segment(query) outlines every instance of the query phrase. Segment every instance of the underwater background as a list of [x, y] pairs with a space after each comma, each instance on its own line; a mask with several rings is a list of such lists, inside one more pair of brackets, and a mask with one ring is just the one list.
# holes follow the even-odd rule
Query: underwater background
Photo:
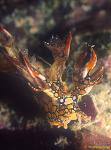
[[[45, 118], [44, 112], [43, 114], [34, 98], [33, 93], [23, 78], [14, 74], [8, 66], [4, 66], [2, 60], [0, 60], [0, 149], [15, 150], [27, 149], [36, 150], [46, 149], [51, 150], [68, 149], [72, 150], [107, 149], [111, 149], [111, 1], [109, 0], [39, 0], [0, 0], [0, 25], [4, 27], [15, 37], [16, 45], [22, 49], [28, 49], [30, 56], [32, 56], [32, 60], [39, 57], [50, 63], [54, 62], [51, 52], [44, 46], [43, 42], [48, 40], [52, 35], [56, 35], [63, 37], [67, 32], [71, 31], [73, 36], [71, 47], [71, 52], [67, 67], [65, 71], [65, 76], [70, 79], [74, 57], [84, 48], [85, 43], [95, 45], [95, 49], [98, 58], [104, 65], [105, 70], [102, 83], [93, 88], [88, 96], [84, 96], [80, 105], [85, 113], [93, 118], [96, 118], [97, 122], [78, 130], [74, 129], [73, 125], [70, 125], [70, 128], [66, 129], [54, 127], [50, 127]], [[38, 99], [43, 99], [46, 97], [41, 93], [37, 95]], [[5, 68], [9, 69], [8, 73], [4, 72]], [[97, 108], [96, 111], [94, 104]], [[0, 46], [0, 52], [2, 49]], [[85, 107], [87, 104], [87, 110]]]

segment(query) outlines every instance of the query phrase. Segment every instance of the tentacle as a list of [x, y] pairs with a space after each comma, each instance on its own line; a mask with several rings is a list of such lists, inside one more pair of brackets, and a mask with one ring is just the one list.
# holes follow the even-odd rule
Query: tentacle
[[5, 48], [5, 51], [3, 51], [3, 54], [8, 62], [14, 66], [23, 76], [24, 77], [36, 87], [43, 90], [44, 87], [45, 89], [45, 84], [47, 83], [43, 82], [46, 80], [44, 76], [39, 73], [35, 68], [33, 68], [29, 60], [28, 55], [24, 50], [19, 50], [17, 49], [14, 41], [14, 37], [5, 29], [2, 27], [0, 27], [0, 41], [1, 45]]
[[6, 51], [11, 57], [16, 58], [17, 58], [18, 54], [18, 52], [15, 44], [14, 37], [4, 28], [0, 26], [0, 44], [4, 47]]
[[85, 51], [81, 53], [77, 59], [75, 64], [74, 65], [73, 80], [75, 82], [77, 82], [85, 78], [88, 74], [95, 66], [97, 61], [97, 57], [93, 47], [95, 46], [93, 46], [87, 45], [87, 47]]
[[[6, 58], [8, 62], [14, 66], [16, 70], [18, 70], [22, 76], [26, 78], [28, 81], [29, 83], [30, 81], [29, 85], [33, 88], [31, 89], [36, 89], [36, 91], [40, 90], [39, 91], [46, 87], [45, 84], [46, 84], [45, 81], [46, 80], [44, 76], [39, 73], [36, 69], [32, 67], [29, 61], [27, 56], [26, 56], [24, 52], [19, 51], [19, 57], [20, 55], [19, 59], [14, 58], [9, 56], [8, 54], [4, 52], [3, 54], [5, 58]], [[34, 86], [31, 86], [32, 85]]]
[[65, 41], [58, 39], [60, 38], [55, 38], [53, 37], [50, 41], [49, 43], [45, 43], [46, 46], [50, 49], [52, 53], [54, 58], [54, 63], [50, 66], [52, 67], [48, 68], [46, 73], [48, 78], [49, 78], [50, 81], [54, 81], [59, 80], [62, 76], [63, 72], [65, 68], [65, 65], [66, 61], [68, 58], [70, 50], [70, 46], [72, 38], [72, 36], [70, 32], [69, 32], [65, 39]]
[[99, 84], [102, 80], [103, 79], [104, 67], [103, 66], [99, 66], [99, 67], [90, 77], [88, 74], [88, 77], [87, 75], [85, 79], [81, 80], [78, 82], [77, 83], [74, 89], [71, 93], [73, 95], [79, 96], [80, 95], [84, 95], [88, 94], [91, 90], [93, 86]]
[[102, 76], [103, 78], [104, 68], [101, 64], [101, 66], [99, 66], [97, 70], [90, 76], [92, 82], [97, 80], [101, 79]]
[[[93, 86], [100, 83], [103, 77], [104, 67], [102, 65], [97, 68], [96, 71], [94, 71], [91, 75], [91, 73], [94, 69], [92, 68], [94, 68], [96, 64], [97, 58], [96, 54], [93, 48], [93, 46], [88, 46], [88, 50], [84, 53], [80, 54], [77, 61], [78, 62], [74, 71], [73, 78], [75, 86], [74, 90], [70, 93], [73, 95], [79, 96], [80, 95], [84, 95], [89, 93]], [[79, 60], [80, 58], [80, 62]], [[87, 58], [87, 62], [86, 60]], [[85, 64], [84, 62], [85, 60]]]
[[24, 64], [26, 67], [26, 69], [30, 76], [32, 77], [33, 81], [33, 86], [34, 84], [36, 88], [36, 85], [39, 89], [44, 90], [42, 89], [46, 88], [46, 78], [37, 70], [33, 67], [32, 67], [31, 63], [30, 63], [27, 55], [24, 55], [22, 51], [20, 51], [20, 54], [23, 60]]

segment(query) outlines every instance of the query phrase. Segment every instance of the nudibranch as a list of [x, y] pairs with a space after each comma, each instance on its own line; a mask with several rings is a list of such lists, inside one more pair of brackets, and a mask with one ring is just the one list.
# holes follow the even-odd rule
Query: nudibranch
[[39, 103], [43, 109], [47, 116], [47, 119], [50, 125], [54, 125], [54, 126], [67, 128], [69, 123], [72, 121], [78, 122], [76, 121], [84, 122], [88, 118], [86, 114], [82, 112], [78, 104], [78, 103], [83, 95], [88, 94], [93, 86], [100, 83], [103, 76], [103, 68], [104, 67], [100, 66], [94, 71], [93, 72], [95, 65], [96, 67], [97, 60], [97, 56], [94, 49], [94, 46], [88, 45], [87, 44], [87, 49], [81, 53], [77, 59], [75, 64], [74, 64], [72, 80], [72, 89], [70, 89], [68, 83], [66, 83], [63, 79], [63, 75], [67, 60], [68, 60], [70, 52], [70, 48], [72, 37], [71, 32], [69, 32], [63, 40], [60, 39], [56, 37], [52, 37], [50, 41], [44, 43], [47, 48], [51, 51], [54, 59], [54, 62], [44, 70], [44, 73], [41, 73], [39, 69], [36, 67], [37, 65], [32, 64], [29, 58], [28, 53], [23, 50], [19, 49], [16, 48], [13, 36], [5, 29], [1, 27], [0, 30], [0, 42], [2, 46], [3, 46], [5, 50], [3, 52], [4, 57], [9, 63], [13, 65], [18, 72], [26, 79], [29, 85], [36, 94], [40, 91], [44, 93], [51, 98], [49, 99], [51, 100], [44, 99], [43, 101], [39, 100]]

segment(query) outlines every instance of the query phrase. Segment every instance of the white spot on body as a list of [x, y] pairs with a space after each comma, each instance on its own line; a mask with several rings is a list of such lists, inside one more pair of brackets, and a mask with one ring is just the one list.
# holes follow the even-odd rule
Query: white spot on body
[[63, 103], [65, 101], [62, 99], [60, 99], [60, 102]]
[[46, 79], [43, 75], [39, 74], [38, 76], [41, 80], [45, 81]]

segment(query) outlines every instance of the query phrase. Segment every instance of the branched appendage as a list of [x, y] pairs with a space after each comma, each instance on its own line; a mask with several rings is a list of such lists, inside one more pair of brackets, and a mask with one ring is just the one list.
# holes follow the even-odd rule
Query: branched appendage
[[88, 47], [85, 52], [84, 52], [78, 57], [76, 62], [77, 62], [74, 66], [73, 80], [75, 85], [75, 87], [73, 91], [72, 90], [72, 95], [77, 95], [77, 96], [81, 95], [85, 95], [89, 93], [94, 85], [95, 85], [99, 84], [102, 80], [103, 76], [104, 68], [102, 64], [94, 71], [94, 68], [96, 68], [97, 58], [96, 54], [94, 50], [93, 46], [88, 45]]
[[0, 28], [0, 41], [1, 45], [5, 48], [5, 51], [3, 51], [4, 58], [11, 64], [15, 67], [15, 68], [27, 81], [29, 85], [35, 93], [36, 92], [41, 91], [46, 94], [50, 97], [50, 101], [46, 99], [42, 101], [38, 101], [43, 108], [47, 115], [48, 122], [52, 125], [54, 125], [58, 127], [62, 127], [67, 128], [69, 123], [73, 120], [73, 121], [77, 122], [82, 125], [87, 122], [88, 118], [87, 115], [82, 112], [78, 104], [78, 100], [79, 101], [81, 96], [88, 93], [94, 85], [98, 84], [101, 80], [103, 75], [103, 67], [100, 66], [95, 72], [91, 74], [91, 72], [95, 66], [97, 61], [97, 57], [95, 52], [93, 46], [88, 46], [86, 51], [85, 51], [78, 57], [77, 62], [74, 67], [74, 71], [73, 78], [72, 82], [74, 82], [74, 87], [75, 88], [70, 91], [68, 88], [68, 84], [64, 81], [62, 79], [63, 71], [64, 73], [65, 64], [68, 58], [70, 51], [70, 46], [72, 38], [72, 36], [70, 32], [66, 35], [66, 37], [62, 40], [56, 37], [57, 38], [52, 37], [52, 38], [49, 42], [45, 42], [45, 44], [51, 51], [53, 55], [54, 59], [54, 63], [44, 70], [44, 74], [43, 75], [37, 67], [37, 63], [35, 66], [30, 62], [28, 54], [24, 50], [20, 50], [16, 48], [13, 36], [7, 31], [3, 28]]

